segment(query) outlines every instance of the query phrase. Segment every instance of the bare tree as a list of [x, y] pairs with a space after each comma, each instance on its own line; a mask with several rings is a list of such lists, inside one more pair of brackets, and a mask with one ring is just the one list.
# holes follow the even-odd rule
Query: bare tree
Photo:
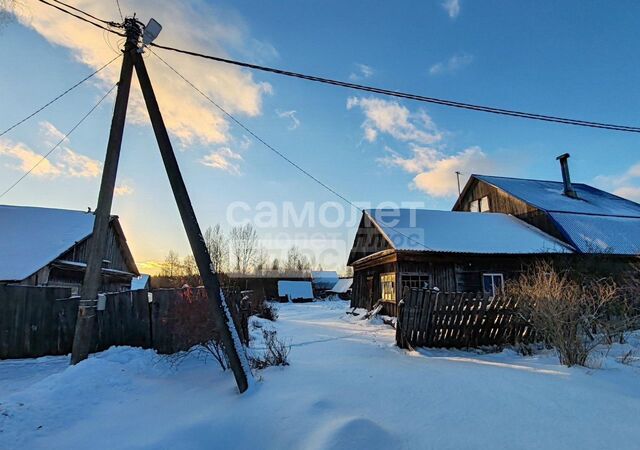
[[260, 275], [264, 274], [265, 271], [267, 271], [269, 267], [268, 262], [268, 255], [266, 249], [260, 245], [256, 252], [254, 266], [254, 273]]
[[285, 266], [285, 272], [302, 272], [310, 270], [311, 264], [308, 258], [302, 253], [298, 247], [292, 246], [288, 251], [287, 256], [287, 260]]
[[245, 275], [247, 273], [254, 262], [258, 248], [258, 238], [257, 233], [252, 224], [248, 223], [244, 226], [236, 226], [231, 230], [230, 241], [233, 257], [234, 270]]
[[278, 258], [274, 258], [271, 265], [271, 271], [279, 273], [280, 271], [281, 273], [281, 266], [280, 261]]
[[182, 267], [182, 271], [186, 276], [190, 277], [199, 274], [198, 268], [196, 263], [195, 258], [192, 254], [188, 254], [190, 255], [185, 256], [183, 260]]
[[174, 250], [170, 250], [164, 260], [160, 274], [161, 276], [172, 277], [179, 276], [181, 273], [181, 264], [179, 256]]
[[229, 244], [228, 240], [219, 224], [217, 224], [213, 227], [208, 227], [204, 235], [205, 244], [208, 250], [215, 269], [218, 273], [225, 273], [227, 270], [229, 262]]

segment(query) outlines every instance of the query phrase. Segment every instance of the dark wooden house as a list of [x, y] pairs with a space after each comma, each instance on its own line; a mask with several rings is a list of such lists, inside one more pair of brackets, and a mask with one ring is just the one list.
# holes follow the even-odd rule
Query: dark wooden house
[[[0, 283], [5, 283], [38, 286], [67, 286], [78, 289], [82, 283], [88, 257], [88, 250], [92, 235], [94, 217], [93, 213], [58, 209], [0, 205]], [[129, 289], [133, 277], [139, 274], [117, 216], [112, 216], [109, 226], [108, 239], [102, 271], [102, 291], [117, 291]]]
[[382, 300], [387, 314], [396, 315], [396, 303], [405, 287], [427, 287], [444, 291], [485, 291], [494, 294], [501, 289], [505, 280], [521, 272], [526, 265], [542, 254], [553, 255], [572, 253], [573, 249], [559, 240], [512, 216], [504, 214], [480, 214], [468, 212], [403, 209], [378, 210], [364, 211], [348, 261], [354, 271], [351, 303], [353, 307], [371, 308], [378, 300]]
[[395, 313], [394, 305], [405, 286], [437, 288], [444, 291], [484, 291], [494, 295], [506, 279], [519, 273], [534, 260], [542, 258], [555, 258], [560, 254], [573, 261], [592, 255], [623, 268], [638, 260], [640, 253], [640, 204], [617, 196], [585, 184], [572, 184], [569, 173], [568, 154], [560, 155], [562, 182], [479, 175], [471, 176], [451, 211], [403, 210], [372, 210], [364, 213], [348, 261], [354, 270], [352, 306], [369, 308], [379, 300], [383, 300], [389, 313]]
[[510, 214], [555, 237], [570, 245], [579, 253], [601, 254], [610, 257], [633, 257], [640, 254], [640, 204], [617, 196], [585, 184], [572, 183], [569, 175], [568, 160], [569, 154], [560, 156], [563, 182], [524, 179], [479, 175], [472, 175], [454, 206], [453, 211], [496, 212]]

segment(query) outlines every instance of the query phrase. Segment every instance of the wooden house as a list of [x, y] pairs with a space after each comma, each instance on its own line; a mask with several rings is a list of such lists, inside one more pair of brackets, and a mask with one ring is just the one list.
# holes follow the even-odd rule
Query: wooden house
[[443, 291], [486, 291], [494, 294], [501, 289], [505, 279], [521, 272], [526, 265], [542, 254], [555, 255], [573, 253], [573, 248], [558, 239], [512, 216], [505, 214], [481, 214], [466, 212], [406, 209], [380, 209], [364, 211], [348, 261], [354, 271], [351, 303], [353, 307], [371, 308], [378, 300], [383, 300], [386, 314], [396, 315], [395, 305], [405, 287], [426, 287]]
[[[0, 205], [0, 283], [39, 286], [67, 286], [78, 290], [82, 283], [88, 257], [89, 242], [91, 242], [94, 217], [93, 213], [58, 209]], [[129, 289], [133, 277], [139, 274], [117, 216], [112, 216], [109, 224], [108, 239], [103, 262], [101, 291], [117, 291]]]
[[640, 204], [622, 198], [585, 184], [571, 184], [567, 153], [559, 157], [562, 175], [562, 182], [477, 175], [471, 176], [451, 211], [405, 210], [373, 210], [364, 212], [348, 261], [354, 270], [352, 306], [369, 308], [378, 300], [385, 301], [387, 313], [394, 314], [394, 305], [405, 286], [437, 288], [444, 291], [484, 291], [494, 295], [502, 286], [505, 280], [521, 272], [528, 264], [537, 259], [562, 257], [573, 261], [594, 254], [625, 267], [640, 256]]

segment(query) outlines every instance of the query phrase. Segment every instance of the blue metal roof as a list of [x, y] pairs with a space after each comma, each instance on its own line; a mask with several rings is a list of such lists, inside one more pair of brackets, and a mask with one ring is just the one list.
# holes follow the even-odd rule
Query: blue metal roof
[[640, 204], [633, 202], [585, 184], [577, 183], [571, 183], [579, 198], [575, 199], [564, 195], [563, 182], [524, 179], [481, 175], [473, 175], [478, 179], [486, 182], [537, 208], [551, 212], [559, 212], [603, 215], [607, 216], [640, 217]]
[[577, 214], [571, 213], [551, 212], [550, 215], [563, 230], [575, 248], [584, 253], [596, 253], [622, 255], [640, 255], [640, 218]]

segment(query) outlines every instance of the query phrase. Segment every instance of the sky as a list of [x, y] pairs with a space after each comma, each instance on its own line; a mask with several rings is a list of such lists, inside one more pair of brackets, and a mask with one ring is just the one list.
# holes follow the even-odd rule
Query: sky
[[[136, 14], [144, 23], [152, 16], [164, 26], [157, 43], [315, 75], [465, 102], [587, 120], [639, 126], [640, 74], [640, 3], [633, 1], [499, 1], [439, 0], [419, 2], [204, 1], [119, 0], [124, 15]], [[156, 50], [165, 60], [262, 139], [359, 207], [403, 206], [450, 210], [457, 196], [456, 171], [462, 172], [462, 184], [473, 173], [555, 180], [562, 179], [556, 156], [569, 151], [572, 181], [590, 184], [640, 202], [640, 135], [523, 120], [391, 98], [259, 72]], [[280, 256], [293, 244], [309, 252], [324, 269], [343, 269], [361, 213], [286, 163], [226, 117], [148, 51], [144, 57], [202, 230], [218, 223], [228, 232], [235, 225], [253, 223], [270, 254]], [[0, 29], [0, 130], [5, 129], [116, 56], [120, 39], [33, 0], [19, 0], [13, 21]], [[119, 215], [135, 259], [143, 272], [153, 272], [170, 249], [184, 256], [190, 251], [137, 84], [134, 79], [123, 143], [113, 213]], [[1, 204], [28, 205], [82, 210], [95, 207], [115, 96], [115, 91], [50, 157], [0, 200]], [[7, 188], [37, 161], [117, 82], [120, 59], [35, 117], [0, 138], [0, 192]], [[68, 0], [73, 5], [106, 19], [120, 21], [115, 1]]]

